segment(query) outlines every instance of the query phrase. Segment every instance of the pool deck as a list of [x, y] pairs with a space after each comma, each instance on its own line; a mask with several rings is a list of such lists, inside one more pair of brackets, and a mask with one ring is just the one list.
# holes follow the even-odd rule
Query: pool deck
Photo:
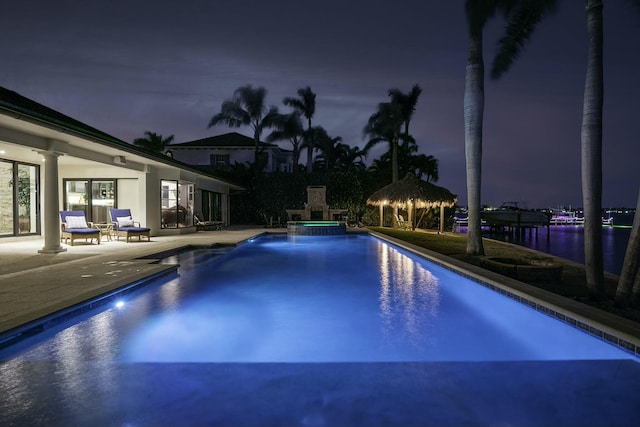
[[[442, 426], [451, 425], [616, 426], [637, 425], [640, 418], [640, 363], [632, 360], [587, 361], [442, 363], [282, 364], [118, 364], [109, 368], [110, 385], [71, 382], [82, 402], [61, 401], [53, 387], [65, 388], [65, 378], [60, 378], [56, 364], [41, 362], [22, 362], [20, 378], [27, 388], [18, 392], [18, 384], [2, 382], [4, 363], [0, 363], [0, 425], [329, 425]], [[134, 283], [144, 283], [145, 279], [176, 273], [176, 266], [153, 263], [157, 254], [168, 253], [186, 246], [234, 245], [265, 232], [286, 232], [262, 228], [230, 227], [222, 231], [211, 231], [175, 236], [154, 236], [150, 242], [103, 242], [99, 245], [79, 243], [58, 254], [41, 254], [37, 252], [43, 245], [41, 238], [0, 241], [0, 336], [5, 338], [33, 323]], [[544, 293], [536, 293], [515, 281], [477, 269], [470, 269], [466, 274], [486, 281], [519, 297], [525, 295], [533, 301], [545, 301], [559, 313], [579, 308], [578, 318], [587, 320], [595, 315], [595, 323], [617, 331], [634, 343], [640, 336], [637, 325]], [[96, 368], [90, 363], [78, 363], [78, 373]], [[444, 263], [455, 261], [441, 258]]]

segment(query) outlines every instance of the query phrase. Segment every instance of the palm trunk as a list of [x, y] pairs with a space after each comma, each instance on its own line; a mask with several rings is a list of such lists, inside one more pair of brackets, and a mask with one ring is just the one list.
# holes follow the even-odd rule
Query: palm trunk
[[311, 127], [311, 119], [308, 119], [308, 125], [307, 134], [308, 138], [307, 143], [307, 173], [309, 174], [313, 172], [313, 137]]
[[470, 45], [468, 61], [466, 69], [464, 104], [465, 145], [468, 211], [467, 254], [474, 255], [484, 255], [481, 230], [481, 172], [482, 150], [482, 135], [484, 100], [484, 73], [482, 31], [472, 31], [470, 38]]
[[254, 163], [257, 167], [258, 164], [259, 156], [259, 151], [260, 133], [257, 127], [254, 131]]
[[[640, 192], [639, 192], [632, 230], [626, 250], [623, 267], [619, 280], [616, 292], [616, 303], [621, 306], [625, 307], [629, 305], [636, 306], [640, 301], [640, 203]], [[636, 284], [634, 287], [634, 279]]]
[[398, 151], [399, 136], [396, 132], [393, 137], [391, 144], [392, 178], [392, 183], [398, 181], [399, 179]]
[[603, 95], [603, 39], [602, 0], [587, 0], [586, 11], [587, 28], [589, 41], [588, 48], [588, 64], [584, 92], [582, 130], [581, 134], [582, 144], [582, 182], [583, 204], [585, 223], [584, 230], [585, 262], [586, 278], [589, 295], [591, 299], [601, 299], [604, 295], [604, 282], [602, 236], [602, 125]]
[[292, 171], [295, 173], [299, 172], [298, 171], [300, 154], [299, 143], [294, 143], [292, 152], [293, 151], [292, 155], [293, 159]]

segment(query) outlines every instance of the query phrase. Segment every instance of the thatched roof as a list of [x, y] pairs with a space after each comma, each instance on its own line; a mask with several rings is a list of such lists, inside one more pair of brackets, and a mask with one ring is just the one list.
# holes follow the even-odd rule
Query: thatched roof
[[413, 174], [409, 173], [402, 179], [386, 186], [372, 194], [367, 200], [367, 204], [379, 206], [380, 205], [396, 205], [403, 208], [407, 206], [407, 201], [412, 200], [416, 208], [447, 207], [453, 207], [457, 201], [457, 196], [453, 194], [447, 189], [419, 179]]

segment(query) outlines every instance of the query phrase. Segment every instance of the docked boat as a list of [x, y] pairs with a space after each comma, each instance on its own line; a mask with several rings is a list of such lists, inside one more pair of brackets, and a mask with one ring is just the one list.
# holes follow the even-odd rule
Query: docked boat
[[571, 210], [557, 209], [559, 210], [554, 209], [551, 216], [550, 221], [550, 225], [584, 225], [584, 218], [576, 215], [576, 211]]
[[504, 204], [497, 209], [493, 210], [484, 210], [481, 214], [481, 218], [485, 221], [487, 225], [494, 227], [519, 227], [528, 228], [533, 227], [548, 226], [550, 222], [550, 216], [547, 212], [531, 210], [520, 208], [516, 202], [509, 202]]

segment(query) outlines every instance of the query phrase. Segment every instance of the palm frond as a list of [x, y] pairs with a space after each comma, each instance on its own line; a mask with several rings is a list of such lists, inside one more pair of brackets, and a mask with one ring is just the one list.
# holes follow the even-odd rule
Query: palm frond
[[520, 55], [531, 36], [537, 25], [547, 14], [555, 12], [557, 5], [557, 0], [522, 0], [514, 10], [505, 29], [507, 33], [498, 41], [499, 51], [494, 60], [490, 76], [494, 79], [501, 77], [511, 66]]

